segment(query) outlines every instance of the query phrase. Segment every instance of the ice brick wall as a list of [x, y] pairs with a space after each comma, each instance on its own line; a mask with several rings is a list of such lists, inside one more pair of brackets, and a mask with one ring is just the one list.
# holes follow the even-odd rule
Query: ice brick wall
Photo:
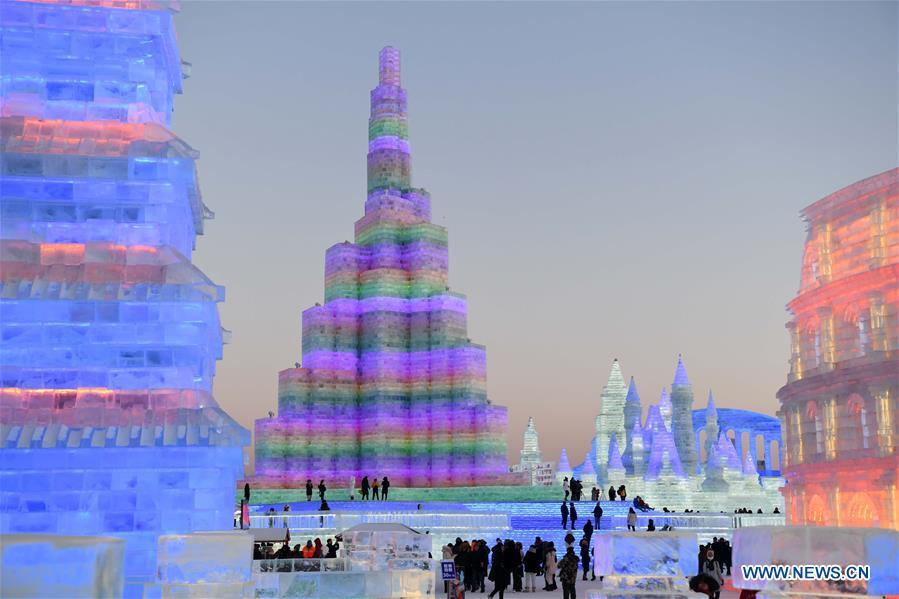
[[506, 480], [506, 409], [488, 402], [486, 392], [486, 351], [467, 337], [467, 300], [448, 288], [448, 253], [446, 229], [431, 222], [430, 196], [424, 191], [412, 187], [405, 90], [400, 86], [399, 51], [388, 47], [380, 52], [379, 84], [371, 93], [368, 158], [368, 196], [363, 217], [355, 224], [355, 242], [338, 243], [325, 253], [325, 303], [302, 312], [303, 367], [285, 370], [279, 374], [279, 416], [256, 421], [256, 485], [275, 488], [302, 485], [308, 477], [342, 487], [352, 478], [388, 476], [395, 485], [423, 487], [487, 484]]
[[174, 96], [181, 92], [182, 68], [168, 3], [148, 0], [76, 0], [62, 3], [1, 0], [3, 75], [0, 85], [0, 333], [0, 533], [112, 534], [124, 538], [126, 594], [155, 577], [157, 537], [161, 534], [231, 527], [235, 482], [242, 474], [242, 450], [250, 435], [218, 407], [211, 394], [216, 361], [222, 357], [222, 331], [217, 308], [225, 293], [189, 261], [196, 237], [211, 214], [201, 201], [196, 174], [197, 153], [169, 130]]

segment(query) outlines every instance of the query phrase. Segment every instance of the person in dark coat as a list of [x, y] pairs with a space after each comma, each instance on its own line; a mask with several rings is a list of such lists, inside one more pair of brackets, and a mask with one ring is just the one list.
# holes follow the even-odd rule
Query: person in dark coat
[[608, 491], [609, 501], [615, 501], [616, 496], [616, 492], [613, 486], [610, 486]]
[[594, 529], [590, 519], [588, 518], [583, 528], [583, 531], [586, 539], [589, 541], [592, 536]]
[[504, 593], [509, 584], [510, 574], [507, 565], [507, 561], [504, 555], [504, 547], [499, 543], [494, 549], [493, 558], [490, 570], [489, 578], [494, 584], [494, 588], [487, 596], [491, 598], [498, 593], [499, 599], [503, 599]]
[[625, 501], [627, 496], [626, 489], [624, 485], [620, 485], [617, 491], [617, 493], [621, 501]]
[[326, 488], [324, 479], [322, 479], [318, 485], [318, 489], [321, 501], [325, 499], [325, 495], [327, 488]]
[[568, 528], [567, 527], [569, 513], [569, 509], [566, 502], [564, 500], [561, 505], [560, 510], [562, 518], [562, 526], [563, 530]]
[[[590, 541], [590, 537], [586, 536], [580, 540], [580, 556], [583, 569], [583, 579], [584, 581], [588, 580], [587, 575], [591, 568]], [[591, 571], [592, 576], [592, 580], [595, 580], [595, 575]]]
[[390, 486], [390, 482], [387, 476], [384, 476], [381, 483], [381, 488], [382, 500], [385, 501], [387, 500], [388, 492]]
[[306, 490], [307, 501], [311, 501], [313, 493], [313, 484], [311, 479], [307, 479], [306, 484], [305, 486]]
[[577, 517], [578, 516], [574, 502], [572, 501], [570, 504], [569, 515], [570, 513], [571, 530], [575, 529]]
[[244, 490], [244, 497], [246, 502], [249, 503], [250, 499], [250, 488], [249, 483], [245, 483]]
[[365, 500], [369, 499], [369, 494], [370, 484], [368, 476], [364, 476], [361, 482], [361, 500]]
[[601, 518], [603, 514], [603, 509], [601, 506], [598, 500], [593, 510], [593, 513], [596, 524], [595, 526], [597, 530], [601, 529]]

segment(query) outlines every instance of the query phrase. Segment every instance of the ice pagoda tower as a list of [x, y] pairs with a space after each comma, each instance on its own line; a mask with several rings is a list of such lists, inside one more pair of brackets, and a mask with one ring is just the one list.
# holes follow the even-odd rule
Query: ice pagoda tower
[[628, 394], [628, 387], [624, 380], [618, 360], [614, 359], [607, 382], [601, 391], [600, 411], [595, 420], [597, 465], [596, 470], [598, 483], [606, 483], [608, 476], [607, 459], [612, 438], [626, 439], [625, 418], [626, 399]]
[[2, 181], [0, 188], [0, 327], [0, 532], [119, 536], [125, 540], [125, 594], [140, 593], [141, 584], [155, 579], [157, 540], [161, 534], [232, 528], [236, 481], [243, 476], [243, 449], [250, 435], [218, 407], [211, 394], [217, 360], [222, 356], [223, 337], [217, 307], [225, 293], [190, 262], [194, 243], [210, 213], [200, 198], [195, 162], [198, 153], [169, 130], [175, 94], [182, 92], [182, 66], [170, 11], [164, 3], [147, 0], [33, 3], [5, 0], [0, 7], [3, 44], [0, 134]]
[[352, 476], [388, 476], [395, 485], [421, 487], [499, 483], [507, 479], [506, 440], [507, 412], [486, 399], [486, 348], [470, 341], [467, 331], [467, 305], [465, 297], [448, 289], [447, 229], [431, 222], [430, 195], [412, 185], [405, 89], [401, 88], [399, 51], [387, 46], [380, 53], [378, 86], [371, 92], [368, 156], [368, 191], [364, 216], [355, 223], [355, 243], [344, 242], [327, 249], [325, 261], [325, 302], [303, 312], [302, 366], [279, 372], [278, 416], [256, 421], [256, 484], [268, 487], [293, 487], [310, 478], [344, 486]]

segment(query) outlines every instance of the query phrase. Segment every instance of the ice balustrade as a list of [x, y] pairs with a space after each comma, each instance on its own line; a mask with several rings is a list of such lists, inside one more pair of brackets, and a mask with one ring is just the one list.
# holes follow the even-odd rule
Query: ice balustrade
[[378, 523], [399, 523], [419, 530], [450, 529], [511, 529], [510, 519], [508, 515], [500, 513], [485, 514], [479, 513], [384, 512], [364, 513], [349, 513], [319, 512], [315, 514], [297, 514], [280, 512], [273, 515], [265, 514], [250, 514], [250, 528], [261, 528], [320, 529], [324, 528], [342, 530], [361, 524]]

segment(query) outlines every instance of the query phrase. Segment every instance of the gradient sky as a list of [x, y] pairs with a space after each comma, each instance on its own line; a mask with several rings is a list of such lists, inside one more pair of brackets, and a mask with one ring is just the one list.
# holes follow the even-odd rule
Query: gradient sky
[[220, 405], [246, 426], [276, 407], [277, 371], [300, 361], [300, 311], [323, 299], [323, 258], [326, 247], [353, 238], [353, 223], [363, 212], [369, 91], [377, 83], [377, 52], [389, 44], [403, 52], [403, 85], [408, 90], [414, 183], [432, 192], [434, 221], [449, 228], [451, 288], [469, 295], [469, 336], [488, 347], [488, 391], [492, 401], [509, 407], [509, 458], [516, 463], [527, 416], [534, 416], [545, 458], [555, 461], [564, 445], [575, 464], [588, 450], [601, 390], [613, 358], [619, 358], [626, 376], [635, 375], [645, 408], [671, 382], [678, 352], [682, 352], [700, 407], [711, 387], [719, 406], [776, 412], [776, 391], [785, 381], [789, 363], [785, 303], [797, 292], [804, 228], [797, 211], [834, 190], [897, 165], [897, 3], [890, 2], [393, 3], [185, 2], [176, 22], [183, 59], [194, 64], [174, 116], [174, 130], [201, 152], [200, 179], [205, 201], [217, 214], [199, 241], [195, 262], [228, 293], [221, 320], [234, 333], [216, 377], [215, 392]]

